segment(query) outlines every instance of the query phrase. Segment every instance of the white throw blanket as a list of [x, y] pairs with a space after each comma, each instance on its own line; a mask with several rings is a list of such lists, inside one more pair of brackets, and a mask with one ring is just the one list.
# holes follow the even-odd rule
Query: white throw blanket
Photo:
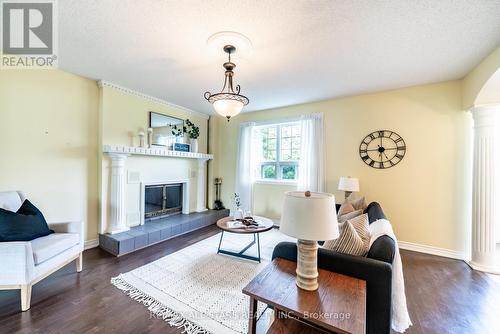
[[406, 300], [404, 281], [402, 263], [396, 237], [395, 236], [391, 225], [389, 221], [385, 219], [379, 219], [369, 225], [370, 235], [370, 248], [375, 240], [381, 236], [386, 235], [392, 238], [395, 242], [395, 255], [392, 267], [392, 317], [391, 326], [394, 331], [404, 333], [408, 327], [412, 325], [408, 312]]

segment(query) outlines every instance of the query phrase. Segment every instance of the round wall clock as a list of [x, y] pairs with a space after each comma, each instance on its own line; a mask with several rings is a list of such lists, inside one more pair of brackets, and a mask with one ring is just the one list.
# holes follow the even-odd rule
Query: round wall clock
[[405, 155], [406, 151], [406, 145], [402, 137], [393, 131], [387, 130], [379, 130], [371, 133], [364, 138], [359, 147], [360, 158], [368, 165], [373, 168], [382, 169], [393, 167], [401, 161]]

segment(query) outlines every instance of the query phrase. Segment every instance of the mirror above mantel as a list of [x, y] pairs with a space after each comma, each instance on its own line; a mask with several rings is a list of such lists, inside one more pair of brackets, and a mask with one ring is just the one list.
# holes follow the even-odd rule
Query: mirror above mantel
[[177, 137], [172, 133], [174, 125], [180, 128], [184, 127], [184, 120], [176, 117], [170, 116], [155, 112], [149, 111], [149, 127], [153, 129], [152, 138], [152, 145], [158, 146], [162, 146], [171, 149], [172, 145], [177, 141]]

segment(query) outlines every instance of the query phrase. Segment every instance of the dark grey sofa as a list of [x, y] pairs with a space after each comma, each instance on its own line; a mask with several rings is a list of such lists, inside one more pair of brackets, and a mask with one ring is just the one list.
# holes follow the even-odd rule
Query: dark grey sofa
[[[318, 267], [327, 270], [354, 277], [365, 280], [367, 285], [366, 334], [391, 334], [391, 302], [392, 264], [395, 253], [395, 243], [393, 239], [387, 236], [380, 236], [372, 245], [366, 257], [361, 257], [344, 254], [320, 248], [318, 251]], [[273, 259], [278, 257], [296, 262], [297, 256], [297, 248], [295, 243], [287, 242], [281, 242], [275, 248], [273, 252]], [[378, 219], [386, 218], [380, 205], [372, 201], [365, 211], [368, 215], [370, 224]]]

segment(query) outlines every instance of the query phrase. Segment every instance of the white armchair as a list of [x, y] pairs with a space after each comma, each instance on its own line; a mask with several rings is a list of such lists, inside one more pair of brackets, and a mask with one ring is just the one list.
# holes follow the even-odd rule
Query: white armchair
[[[84, 239], [83, 222], [63, 222], [59, 223], [49, 223], [49, 228], [56, 232], [52, 234], [26, 242], [0, 242], [0, 289], [21, 289], [21, 308], [24, 312], [30, 308], [32, 286], [44, 278], [71, 262], [76, 260], [76, 268], [79, 273], [82, 269], [82, 254], [84, 246]], [[16, 212], [26, 198], [23, 192], [10, 191], [12, 192], [0, 192], [0, 208]]]

